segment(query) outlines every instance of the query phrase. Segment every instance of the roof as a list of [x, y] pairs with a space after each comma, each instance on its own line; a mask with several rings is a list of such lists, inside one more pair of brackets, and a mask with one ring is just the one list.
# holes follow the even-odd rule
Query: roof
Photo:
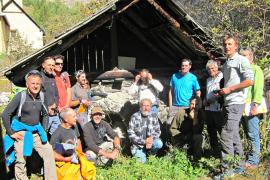
[[17, 2], [13, 0], [9, 0], [2, 8], [2, 12], [6, 13], [3, 11], [12, 3], [19, 8], [22, 12], [23, 13], [38, 27], [42, 32], [44, 36], [45, 34], [45, 33], [44, 29], [39, 26], [35, 21], [35, 19], [34, 21], [30, 15], [29, 17], [29, 15]]
[[6, 15], [2, 13], [0, 13], [0, 17], [3, 17], [4, 20], [7, 25], [10, 26], [10, 24], [7, 18], [6, 19]]
[[[214, 47], [211, 39], [199, 24], [186, 13], [182, 7], [181, 3], [177, 0], [118, 0], [111, 0], [97, 12], [78, 23], [64, 32], [42, 48], [31, 54], [19, 60], [9, 67], [5, 69], [2, 73], [12, 81], [16, 83], [18, 80], [18, 76], [22, 77], [31, 69], [35, 69], [40, 67], [43, 57], [54, 54], [57, 49], [63, 51], [68, 47], [64, 44], [67, 42], [72, 44], [73, 42], [68, 39], [78, 32], [83, 32], [81, 36], [86, 35], [92, 32], [115, 17], [119, 17], [121, 23], [130, 29], [133, 33], [145, 37], [141, 37], [142, 42], [152, 41], [151, 45], [155, 45], [160, 49], [164, 51], [162, 55], [167, 54], [169, 58], [176, 58], [179, 53], [196, 58], [196, 54], [203, 56], [213, 56], [217, 57], [222, 55], [218, 49]], [[136, 29], [144, 31], [143, 33], [137, 32]], [[156, 53], [161, 53], [161, 52], [157, 49]], [[169, 44], [170, 49], [166, 48]]]

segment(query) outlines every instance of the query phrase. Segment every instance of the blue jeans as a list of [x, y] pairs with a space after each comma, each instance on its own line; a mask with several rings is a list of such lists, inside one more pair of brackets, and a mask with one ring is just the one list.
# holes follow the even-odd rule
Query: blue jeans
[[249, 116], [247, 117], [243, 117], [242, 120], [242, 124], [247, 138], [251, 144], [251, 152], [249, 152], [247, 163], [251, 164], [252, 165], [258, 165], [259, 163], [260, 145], [260, 141], [259, 124], [260, 120], [259, 119], [257, 116]]
[[56, 129], [57, 129], [60, 124], [60, 119], [58, 115], [58, 114], [54, 116], [49, 116], [49, 120], [48, 118], [49, 124], [48, 122], [49, 134], [51, 134], [52, 135]]
[[[133, 154], [136, 158], [138, 162], [145, 163], [147, 161], [146, 152], [145, 148], [141, 148], [143, 149], [137, 149], [135, 153], [136, 154]], [[162, 148], [163, 144], [161, 140], [159, 139], [155, 139], [153, 142], [152, 148], [150, 152], [152, 153], [150, 154], [156, 154], [158, 150]]]

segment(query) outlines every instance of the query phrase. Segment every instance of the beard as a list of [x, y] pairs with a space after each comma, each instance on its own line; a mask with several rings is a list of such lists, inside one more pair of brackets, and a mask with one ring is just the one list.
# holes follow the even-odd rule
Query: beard
[[142, 116], [149, 116], [151, 112], [149, 111], [144, 111], [141, 107], [140, 109], [140, 113], [141, 111]]
[[143, 76], [141, 79], [140, 77], [139, 84], [140, 85], [148, 85], [149, 84], [149, 80], [146, 76], [145, 79]]

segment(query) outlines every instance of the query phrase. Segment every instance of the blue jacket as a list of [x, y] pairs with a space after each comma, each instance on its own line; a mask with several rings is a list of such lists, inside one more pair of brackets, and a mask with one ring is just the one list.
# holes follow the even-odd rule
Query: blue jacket
[[[12, 130], [16, 132], [21, 131], [25, 131], [24, 139], [24, 143], [23, 152], [24, 156], [31, 156], [33, 149], [33, 143], [34, 145], [33, 138], [33, 132], [37, 132], [39, 135], [41, 139], [42, 143], [46, 143], [48, 140], [46, 134], [46, 133], [40, 123], [36, 125], [32, 126], [25, 124], [21, 122], [16, 119], [13, 119], [12, 122], [11, 126]], [[14, 143], [14, 139], [12, 138], [8, 135], [7, 134], [4, 138], [4, 151], [6, 155], [6, 163], [8, 166], [12, 164], [15, 160]]]

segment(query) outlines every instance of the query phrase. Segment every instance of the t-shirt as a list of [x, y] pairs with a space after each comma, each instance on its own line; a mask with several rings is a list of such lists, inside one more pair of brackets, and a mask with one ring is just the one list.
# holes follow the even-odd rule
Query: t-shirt
[[58, 91], [59, 97], [59, 102], [58, 106], [60, 109], [64, 107], [66, 105], [67, 101], [67, 96], [68, 96], [67, 92], [67, 88], [70, 88], [71, 86], [69, 76], [67, 72], [65, 72], [61, 73], [58, 77], [58, 75], [55, 76], [55, 79]]
[[55, 144], [58, 143], [67, 143], [65, 142], [70, 141], [73, 145], [75, 141], [77, 141], [80, 136], [79, 131], [76, 125], [74, 128], [67, 129], [63, 127], [60, 124], [51, 137], [50, 142], [51, 146], [52, 144], [53, 149], [55, 149]]
[[173, 74], [170, 81], [170, 85], [172, 90], [172, 95], [173, 95], [172, 99], [173, 99], [172, 105], [175, 106], [181, 106], [188, 107], [190, 102], [189, 101], [193, 94], [195, 94], [196, 91], [200, 90], [200, 87], [196, 76], [191, 73], [190, 72], [184, 75], [183, 76], [180, 72], [176, 72], [178, 73]]

